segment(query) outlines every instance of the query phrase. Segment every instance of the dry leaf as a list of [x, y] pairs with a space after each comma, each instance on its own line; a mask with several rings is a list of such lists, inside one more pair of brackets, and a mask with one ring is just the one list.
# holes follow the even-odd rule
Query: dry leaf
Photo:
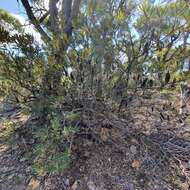
[[32, 178], [29, 183], [27, 189], [28, 190], [32, 190], [39, 189], [40, 185], [40, 181], [33, 178]]
[[134, 160], [132, 163], [132, 167], [136, 169], [139, 169], [141, 165], [140, 161], [138, 160]]
[[110, 135], [109, 133], [109, 129], [105, 128], [102, 128], [101, 131], [100, 136], [103, 141], [107, 141]]

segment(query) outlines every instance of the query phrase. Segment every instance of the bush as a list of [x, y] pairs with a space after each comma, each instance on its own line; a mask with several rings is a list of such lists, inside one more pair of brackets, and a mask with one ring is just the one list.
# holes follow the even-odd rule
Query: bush
[[76, 131], [74, 127], [70, 126], [66, 126], [62, 127], [60, 123], [60, 120], [58, 116], [54, 116], [51, 120], [51, 125], [48, 127], [44, 127], [40, 129], [39, 129], [34, 133], [35, 137], [38, 142], [34, 150], [35, 158], [33, 164], [33, 168], [35, 173], [39, 176], [43, 176], [47, 174], [51, 175], [58, 174], [64, 171], [68, 166], [70, 162], [70, 157], [71, 153], [70, 146], [71, 140]]

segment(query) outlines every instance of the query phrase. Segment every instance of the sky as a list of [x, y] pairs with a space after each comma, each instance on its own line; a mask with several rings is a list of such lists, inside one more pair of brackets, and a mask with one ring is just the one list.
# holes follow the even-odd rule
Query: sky
[[23, 14], [23, 11], [21, 5], [18, 5], [20, 4], [16, 1], [18, 0], [0, 0], [0, 8], [3, 9], [7, 10], [9, 12], [16, 14]]

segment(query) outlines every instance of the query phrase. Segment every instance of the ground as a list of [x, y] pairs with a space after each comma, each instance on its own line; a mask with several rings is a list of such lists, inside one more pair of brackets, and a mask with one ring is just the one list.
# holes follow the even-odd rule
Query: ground
[[[28, 143], [25, 148], [25, 138], [21, 143], [20, 137], [17, 138], [16, 134], [12, 132], [12, 123], [15, 126], [24, 126], [29, 118], [25, 115], [21, 114], [20, 109], [1, 103], [0, 146], [0, 190], [83, 190], [168, 190], [188, 190], [190, 182], [189, 177], [189, 172], [190, 168], [189, 161], [189, 118], [178, 114], [179, 103], [178, 96], [171, 96], [159, 93], [154, 95], [150, 98], [145, 97], [141, 98], [134, 97], [128, 104], [120, 107], [120, 112], [117, 116], [112, 113], [108, 114], [105, 110], [99, 110], [96, 119], [91, 119], [90, 124], [95, 126], [92, 133], [98, 135], [95, 139], [88, 136], [76, 135], [72, 149], [72, 154], [70, 167], [63, 173], [59, 175], [39, 177], [35, 176], [32, 170], [31, 164], [23, 152], [29, 152], [29, 148]], [[19, 138], [19, 142], [14, 140]], [[31, 139], [31, 144], [35, 143]], [[84, 123], [86, 121], [84, 116]]]

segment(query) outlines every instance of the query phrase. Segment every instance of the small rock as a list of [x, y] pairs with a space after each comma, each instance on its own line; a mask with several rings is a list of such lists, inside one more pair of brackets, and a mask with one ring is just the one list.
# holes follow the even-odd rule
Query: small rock
[[78, 188], [78, 181], [75, 181], [71, 188], [73, 190], [77, 190]]
[[28, 173], [31, 172], [32, 168], [30, 166], [26, 168], [26, 172]]
[[69, 186], [70, 182], [69, 183], [69, 179], [66, 179], [65, 181], [65, 185], [68, 186]]
[[89, 189], [90, 190], [98, 190], [96, 187], [96, 186], [93, 181], [89, 181], [88, 183], [87, 181], [87, 185]]
[[84, 166], [80, 166], [79, 170], [81, 171], [79, 172], [83, 172], [85, 169], [85, 167]]
[[21, 157], [20, 162], [25, 162], [26, 160], [26, 158], [22, 158]]
[[137, 155], [137, 149], [135, 145], [131, 145], [130, 148], [131, 153], [135, 155], [136, 153]]
[[8, 179], [11, 180], [14, 178], [14, 174], [12, 174], [8, 176]]
[[138, 141], [134, 138], [132, 138], [131, 141], [131, 143], [136, 144], [138, 144]]

